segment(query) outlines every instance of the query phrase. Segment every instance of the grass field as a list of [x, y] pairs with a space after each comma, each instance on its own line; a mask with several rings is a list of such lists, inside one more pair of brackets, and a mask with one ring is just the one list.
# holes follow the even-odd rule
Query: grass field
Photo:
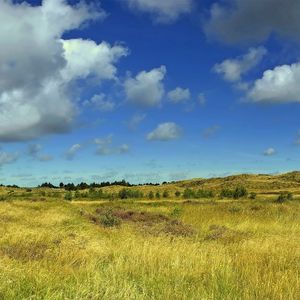
[[[256, 200], [243, 199], [239, 200], [187, 201], [155, 201], [77, 201], [70, 202], [55, 198], [16, 200], [0, 201], [0, 299], [189, 299], [300, 299], [300, 203], [298, 199], [277, 205], [271, 198], [260, 197]], [[108, 218], [108, 222], [103, 222], [104, 218]]]

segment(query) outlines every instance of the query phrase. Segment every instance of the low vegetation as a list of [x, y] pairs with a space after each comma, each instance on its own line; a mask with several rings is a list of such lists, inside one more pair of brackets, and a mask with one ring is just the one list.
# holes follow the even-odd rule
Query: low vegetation
[[0, 194], [0, 299], [16, 300], [27, 299], [105, 299], [147, 299], [206, 299], [210, 300], [253, 299], [300, 299], [300, 222], [300, 208], [299, 193], [296, 188], [286, 188], [286, 183], [294, 185], [295, 176], [288, 176], [278, 190], [251, 189], [240, 177], [223, 179], [223, 183], [216, 188], [201, 182], [196, 185], [190, 181], [189, 186], [184, 182], [142, 186], [119, 186], [91, 187], [73, 190], [45, 187], [26, 189], [11, 187], [1, 187]]

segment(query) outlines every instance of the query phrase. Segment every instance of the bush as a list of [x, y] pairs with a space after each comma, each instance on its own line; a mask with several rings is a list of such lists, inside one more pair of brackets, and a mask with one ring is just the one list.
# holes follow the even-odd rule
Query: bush
[[113, 227], [120, 226], [121, 222], [121, 221], [118, 217], [114, 216], [111, 212], [108, 212], [106, 213], [100, 217], [100, 223], [105, 227]]
[[249, 198], [253, 200], [256, 199], [257, 194], [253, 192], [251, 192], [249, 196]]
[[246, 197], [248, 194], [248, 192], [246, 188], [242, 186], [240, 186], [236, 188], [233, 193], [233, 198], [236, 199]]
[[181, 196], [181, 192], [180, 191], [176, 191], [175, 194], [176, 197], [180, 197]]
[[214, 196], [214, 195], [213, 191], [209, 190], [207, 190], [199, 189], [196, 193], [196, 198], [213, 198]]
[[235, 190], [226, 189], [222, 189], [221, 194], [220, 192], [220, 197], [223, 198], [232, 198], [237, 199], [245, 197], [248, 195], [248, 192], [246, 188], [242, 186], [239, 186], [234, 189]]
[[150, 199], [154, 199], [154, 194], [151, 190], [148, 194], [148, 198]]
[[143, 193], [137, 190], [125, 189], [123, 189], [119, 191], [118, 196], [121, 199], [138, 198], [142, 198], [143, 197]]
[[195, 198], [195, 194], [193, 190], [188, 188], [186, 188], [183, 193], [183, 197], [186, 199], [188, 199]]
[[158, 199], [162, 198], [161, 197], [159, 192], [156, 192], [155, 197]]
[[72, 193], [71, 192], [67, 192], [64, 197], [64, 199], [68, 201], [72, 201]]
[[283, 203], [285, 202], [293, 199], [293, 194], [290, 192], [281, 192], [277, 199], [276, 200], [277, 203]]
[[169, 196], [169, 195], [168, 191], [164, 191], [163, 194], [163, 198], [168, 198]]
[[178, 207], [175, 207], [171, 212], [170, 216], [171, 214], [171, 216], [177, 218], [181, 216], [179, 215], [181, 215], [183, 211], [182, 208]]
[[228, 189], [222, 189], [220, 194], [220, 198], [232, 198], [233, 196], [233, 191]]

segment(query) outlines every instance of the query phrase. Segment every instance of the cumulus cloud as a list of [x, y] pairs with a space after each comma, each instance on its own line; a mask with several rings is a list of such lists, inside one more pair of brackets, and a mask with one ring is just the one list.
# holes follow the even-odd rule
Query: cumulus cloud
[[112, 145], [113, 142], [112, 138], [114, 137], [111, 135], [108, 136], [103, 138], [96, 138], [94, 141], [94, 142], [97, 146], [96, 154], [99, 155], [105, 156], [106, 155], [121, 154], [125, 154], [129, 152], [130, 150], [130, 146], [127, 144], [123, 144], [119, 146], [116, 146]]
[[222, 63], [214, 65], [213, 71], [218, 74], [222, 76], [224, 80], [232, 82], [239, 81], [241, 80], [241, 76], [245, 74], [260, 63], [264, 56], [266, 55], [267, 51], [264, 47], [260, 47], [256, 48], [250, 48], [248, 53], [240, 57], [233, 59], [225, 59]]
[[265, 156], [272, 156], [276, 154], [276, 150], [275, 149], [271, 147], [271, 148], [266, 149], [263, 153]]
[[189, 89], [184, 89], [180, 87], [177, 87], [177, 88], [173, 90], [168, 93], [168, 98], [170, 102], [175, 103], [180, 103], [185, 102], [190, 99], [191, 94]]
[[126, 95], [129, 102], [142, 106], [146, 106], [150, 107], [159, 105], [164, 94], [164, 89], [163, 80], [165, 76], [167, 71], [165, 66], [161, 66], [160, 68], [157, 68], [150, 71], [149, 72], [145, 71], [140, 72], [134, 79], [129, 75], [127, 79], [125, 80], [124, 85]]
[[105, 94], [101, 93], [102, 94], [97, 94], [93, 96], [90, 100], [84, 102], [84, 105], [93, 107], [98, 110], [103, 112], [107, 112], [112, 111], [114, 110], [116, 106], [115, 102], [112, 101], [106, 98], [108, 97]]
[[193, 7], [193, 0], [135, 0], [118, 0], [124, 2], [125, 2], [132, 11], [151, 14], [152, 18], [155, 23], [172, 23], [179, 19], [182, 15], [187, 14], [191, 12]]
[[63, 79], [69, 81], [78, 78], [86, 78], [90, 76], [96, 76], [100, 80], [115, 79], [116, 77], [117, 69], [115, 65], [121, 57], [128, 55], [128, 49], [120, 45], [111, 46], [110, 44], [103, 42], [98, 45], [94, 41], [79, 39], [72, 39], [70, 40], [62, 40], [64, 50], [64, 54], [67, 64], [62, 73]]
[[280, 35], [294, 38], [299, 40], [300, 34], [300, 2], [293, 0], [230, 0], [212, 5], [210, 12], [210, 19], [206, 25], [206, 31], [208, 35], [216, 37], [224, 41], [229, 43], [258, 41], [262, 41], [268, 38], [272, 33], [276, 33]]
[[[84, 24], [97, 18], [104, 18], [105, 14], [100, 7], [93, 7], [82, 2], [76, 5], [69, 5], [63, 0], [44, 0], [40, 6], [31, 6], [27, 3], [17, 4], [11, 1], [0, 1], [0, 40], [5, 41], [1, 46], [0, 61], [0, 141], [28, 140], [46, 134], [65, 132], [71, 128], [73, 120], [77, 112], [76, 104], [72, 100], [73, 96], [70, 87], [74, 80], [95, 76], [100, 80], [115, 78], [116, 70], [114, 65], [119, 58], [127, 54], [127, 50], [118, 45], [112, 47], [106, 43], [97, 44], [91, 41], [77, 40], [63, 40], [62, 37], [64, 33], [70, 30], [79, 28]], [[85, 51], [84, 56], [80, 55], [79, 51]]]
[[0, 167], [7, 164], [10, 164], [16, 161], [19, 157], [20, 156], [16, 153], [9, 153], [4, 151], [0, 151]]
[[83, 146], [79, 144], [75, 144], [73, 145], [66, 151], [65, 155], [66, 159], [70, 160], [74, 159], [75, 156], [82, 147]]
[[167, 141], [177, 139], [182, 135], [182, 128], [175, 123], [171, 122], [166, 122], [168, 123], [163, 123], [158, 125], [156, 129], [155, 129], [147, 135], [147, 140], [152, 141]]
[[278, 66], [272, 70], [265, 71], [262, 77], [254, 82], [254, 85], [250, 89], [248, 93], [248, 98], [254, 102], [277, 103], [300, 102], [300, 63], [294, 63], [296, 64]]

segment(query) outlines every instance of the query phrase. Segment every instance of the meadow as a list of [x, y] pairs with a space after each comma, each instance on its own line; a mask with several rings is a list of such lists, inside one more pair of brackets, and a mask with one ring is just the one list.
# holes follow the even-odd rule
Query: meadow
[[[147, 199], [103, 200], [81, 198], [68, 201], [62, 196], [67, 192], [60, 190], [22, 190], [18, 192], [3, 188], [2, 193], [6, 195], [10, 193], [9, 198], [3, 196], [0, 205], [0, 299], [197, 299], [300, 299], [300, 205], [299, 196], [295, 196], [293, 200], [276, 203], [277, 195], [264, 191], [254, 199], [247, 197], [236, 199], [227, 198], [191, 199], [176, 198], [173, 194], [166, 199]], [[157, 189], [168, 188], [171, 193], [171, 185], [163, 187], [158, 185]]]

